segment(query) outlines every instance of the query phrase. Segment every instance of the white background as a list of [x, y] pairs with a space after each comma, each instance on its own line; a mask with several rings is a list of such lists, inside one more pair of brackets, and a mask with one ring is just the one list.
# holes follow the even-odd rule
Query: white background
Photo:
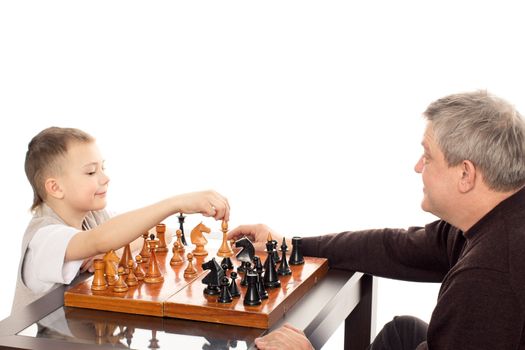
[[[312, 235], [353, 229], [423, 225], [435, 218], [420, 211], [421, 179], [412, 169], [421, 152], [420, 140], [424, 124], [420, 114], [431, 101], [447, 94], [481, 88], [502, 96], [524, 111], [523, 89], [525, 53], [523, 49], [524, 17], [515, 1], [440, 1], [431, 2], [409, 1], [317, 1], [218, 2], [214, 1], [167, 2], [107, 1], [4, 1], [0, 2], [0, 160], [2, 256], [0, 319], [9, 316], [19, 257], [19, 244], [27, 223], [32, 194], [22, 166], [28, 141], [40, 130], [51, 125], [78, 127], [94, 135], [105, 157], [110, 178], [109, 208], [121, 213], [174, 194], [212, 188], [228, 196], [232, 209], [231, 225], [262, 222], [285, 234]], [[380, 280], [378, 330], [396, 314], [413, 314], [428, 321], [440, 286]], [[220, 225], [206, 220], [217, 230]], [[190, 224], [201, 219], [192, 216]]]

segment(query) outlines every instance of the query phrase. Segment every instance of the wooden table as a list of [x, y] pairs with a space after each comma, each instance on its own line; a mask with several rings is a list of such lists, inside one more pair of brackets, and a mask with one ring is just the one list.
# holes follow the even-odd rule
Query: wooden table
[[[370, 336], [373, 332], [372, 326], [375, 321], [375, 282], [371, 276], [342, 270], [329, 270], [326, 276], [307, 293], [269, 330], [185, 320], [65, 307], [63, 305], [65, 286], [57, 288], [17, 313], [0, 322], [0, 346], [24, 349], [112, 349], [119, 347], [144, 348], [172, 348], [176, 346], [187, 349], [231, 349], [254, 348], [254, 339], [288, 322], [303, 330], [316, 349], [321, 348], [341, 323], [345, 321], [345, 349], [358, 350], [366, 349], [370, 341]], [[50, 314], [59, 317], [71, 332], [67, 337], [47, 330], [37, 336], [35, 323], [40, 321]], [[30, 330], [22, 332], [29, 335], [18, 334], [31, 326]]]

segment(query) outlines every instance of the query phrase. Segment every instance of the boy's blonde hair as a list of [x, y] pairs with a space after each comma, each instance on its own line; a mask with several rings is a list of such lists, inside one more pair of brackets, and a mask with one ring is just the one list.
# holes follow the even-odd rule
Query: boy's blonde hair
[[32, 187], [34, 195], [33, 203], [31, 207], [31, 211], [37, 210], [44, 201], [46, 197], [45, 182], [46, 178], [53, 174], [59, 174], [61, 170], [59, 158], [65, 156], [69, 146], [72, 142], [89, 143], [95, 140], [92, 136], [78, 129], [72, 128], [49, 127], [43, 130], [34, 137], [28, 145], [25, 161], [25, 169], [26, 175]]

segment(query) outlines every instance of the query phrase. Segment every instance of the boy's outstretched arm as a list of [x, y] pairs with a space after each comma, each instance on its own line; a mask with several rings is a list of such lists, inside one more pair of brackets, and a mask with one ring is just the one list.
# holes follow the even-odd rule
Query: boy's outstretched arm
[[167, 217], [176, 213], [184, 213], [188, 214], [197, 213], [220, 220], [229, 220], [229, 204], [225, 197], [214, 191], [203, 191], [177, 195], [148, 206], [115, 216], [94, 229], [87, 231], [81, 231], [74, 235], [67, 247], [64, 261], [79, 260], [106, 252], [112, 249], [117, 249], [129, 243], [143, 234]]

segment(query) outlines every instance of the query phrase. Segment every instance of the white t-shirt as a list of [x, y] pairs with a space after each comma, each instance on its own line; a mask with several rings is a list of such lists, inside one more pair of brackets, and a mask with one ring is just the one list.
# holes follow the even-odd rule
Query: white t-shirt
[[53, 287], [56, 283], [65, 284], [69, 284], [77, 275], [84, 260], [78, 260], [65, 262], [65, 253], [70, 240], [79, 230], [70, 226], [58, 224], [45, 226], [38, 229], [28, 246], [26, 253], [22, 274], [24, 282], [28, 288], [35, 293], [39, 293], [47, 291]]

